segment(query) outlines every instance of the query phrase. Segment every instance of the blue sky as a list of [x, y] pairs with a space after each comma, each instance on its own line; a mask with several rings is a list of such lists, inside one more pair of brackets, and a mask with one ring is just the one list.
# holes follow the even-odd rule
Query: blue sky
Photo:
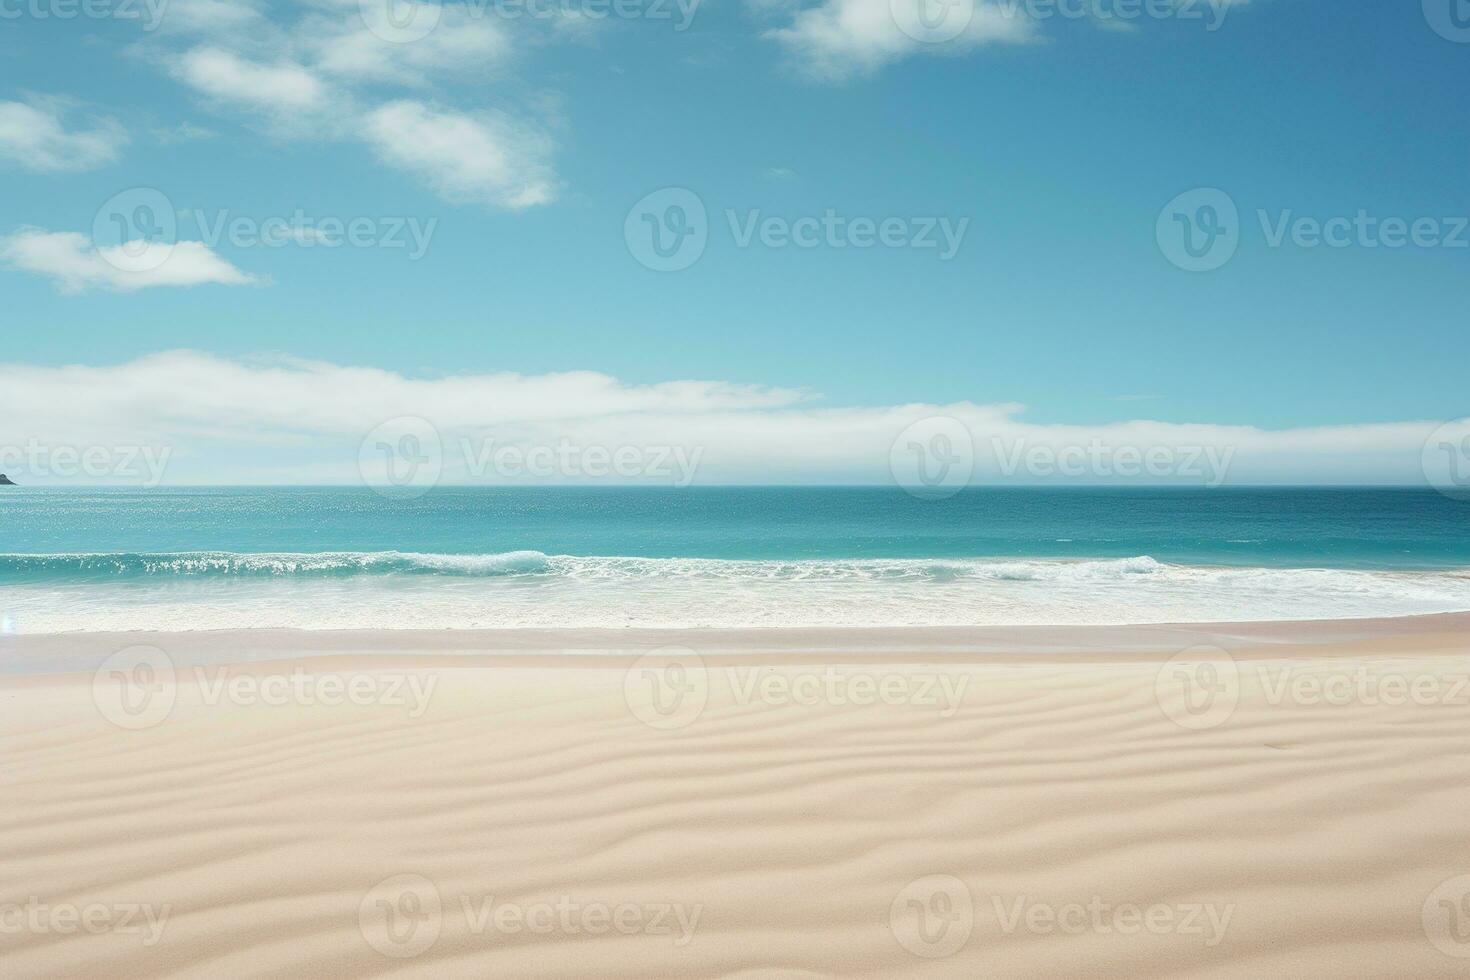
[[[364, 27], [356, 2], [270, 3], [226, 19], [219, 4], [172, 0], [153, 32], [133, 21], [20, 15], [1, 32], [0, 153], [0, 235], [12, 236], [1, 272], [7, 363], [111, 365], [182, 347], [230, 358], [269, 353], [417, 376], [591, 370], [637, 385], [696, 378], [804, 390], [826, 406], [1021, 403], [1028, 422], [1100, 425], [1130, 419], [1278, 428], [1454, 418], [1463, 415], [1468, 231], [1456, 247], [1270, 247], [1257, 215], [1434, 219], [1443, 238], [1470, 209], [1463, 110], [1470, 46], [1436, 31], [1419, 5], [1260, 0], [1127, 24], [1057, 16], [1001, 25], [983, 5], [968, 33], [947, 44], [918, 44], [873, 21], [876, 0], [829, 0], [813, 5], [704, 0], [683, 32], [671, 20], [517, 21], [457, 6], [427, 39], [392, 47], [391, 60], [354, 42]], [[136, 186], [158, 189], [179, 213], [177, 240], [201, 239], [192, 212], [232, 217], [397, 218], [436, 223], [422, 258], [387, 248], [264, 247], [225, 240], [208, 246], [202, 284], [130, 288], [86, 271], [68, 283], [55, 263], [95, 262], [94, 217], [112, 195]], [[932, 248], [739, 247], [727, 211], [791, 221], [831, 210], [844, 218], [968, 221], [959, 250], [947, 262]], [[633, 257], [623, 234], [630, 206], [661, 187], [689, 188], [708, 211], [708, 247], [689, 269], [652, 272]], [[1239, 209], [1237, 250], [1221, 268], [1191, 273], [1172, 265], [1155, 232], [1164, 204], [1193, 188], [1220, 188]], [[65, 233], [89, 240], [42, 239], [65, 254], [17, 253], [14, 236]], [[32, 131], [41, 117], [58, 127], [50, 147]]]

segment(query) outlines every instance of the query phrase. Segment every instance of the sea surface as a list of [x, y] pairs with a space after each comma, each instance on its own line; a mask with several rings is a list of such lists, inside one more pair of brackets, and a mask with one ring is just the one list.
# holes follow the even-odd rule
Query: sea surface
[[884, 488], [441, 488], [413, 500], [391, 499], [366, 488], [0, 489], [0, 629], [14, 632], [265, 627], [354, 628], [865, 626], [1140, 623], [1343, 618], [1470, 610], [1470, 505], [1425, 489], [973, 489], [939, 501]]

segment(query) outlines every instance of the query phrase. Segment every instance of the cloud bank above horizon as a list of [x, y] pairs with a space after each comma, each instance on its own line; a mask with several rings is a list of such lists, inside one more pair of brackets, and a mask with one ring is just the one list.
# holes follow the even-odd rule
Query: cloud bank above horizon
[[[444, 485], [603, 483], [669, 484], [664, 471], [611, 472], [607, 461], [622, 451], [630, 460], [684, 459], [676, 484], [895, 484], [895, 468], [914, 449], [962, 462], [964, 482], [979, 485], [1034, 484], [1322, 485], [1347, 484], [1426, 485], [1425, 462], [1437, 441], [1470, 439], [1470, 423], [1432, 420], [1262, 430], [1256, 427], [1138, 420], [1100, 425], [1027, 423], [1021, 404], [954, 403], [827, 407], [812, 392], [704, 379], [633, 385], [591, 370], [534, 375], [499, 373], [413, 378], [388, 370], [274, 356], [239, 360], [179, 349], [104, 366], [0, 364], [0, 471], [31, 485], [146, 482], [135, 472], [77, 473], [75, 459], [166, 458], [154, 481], [169, 485], [360, 484], [365, 479], [360, 456], [375, 436], [407, 419], [437, 442]], [[537, 452], [562, 461], [550, 473], [502, 466], [500, 452], [520, 461]], [[68, 477], [48, 472], [60, 451], [74, 466]], [[579, 462], [591, 450], [603, 461], [601, 473]]]

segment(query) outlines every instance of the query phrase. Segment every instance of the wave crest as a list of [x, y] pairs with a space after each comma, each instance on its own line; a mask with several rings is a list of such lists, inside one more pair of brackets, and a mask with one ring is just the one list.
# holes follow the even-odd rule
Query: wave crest
[[464, 555], [382, 552], [260, 553], [208, 552], [166, 553], [113, 553], [37, 555], [0, 555], [0, 580], [33, 579], [84, 579], [143, 577], [238, 577], [242, 578], [325, 577], [384, 574], [433, 574], [470, 577], [533, 574], [548, 570], [548, 556], [533, 550], [504, 553]]

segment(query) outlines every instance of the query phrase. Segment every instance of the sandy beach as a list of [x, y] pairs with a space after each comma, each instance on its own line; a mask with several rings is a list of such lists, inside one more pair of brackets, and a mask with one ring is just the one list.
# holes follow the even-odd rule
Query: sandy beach
[[11, 637], [1, 689], [0, 972], [9, 977], [117, 976], [686, 977], [1054, 977], [1463, 976], [1470, 967], [1470, 684], [1469, 615], [1375, 621], [1090, 629], [638, 631], [89, 634]]

